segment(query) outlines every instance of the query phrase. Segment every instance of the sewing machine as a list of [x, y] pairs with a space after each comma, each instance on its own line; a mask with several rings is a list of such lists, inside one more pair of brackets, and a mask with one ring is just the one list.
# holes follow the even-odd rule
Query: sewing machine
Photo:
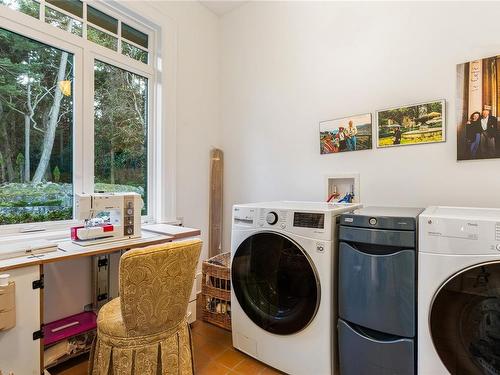
[[85, 246], [106, 242], [141, 237], [141, 212], [143, 205], [143, 201], [140, 195], [136, 193], [94, 193], [92, 194], [75, 194], [75, 207], [76, 209], [75, 218], [79, 220], [84, 220], [84, 226], [71, 227], [71, 238], [74, 243]]

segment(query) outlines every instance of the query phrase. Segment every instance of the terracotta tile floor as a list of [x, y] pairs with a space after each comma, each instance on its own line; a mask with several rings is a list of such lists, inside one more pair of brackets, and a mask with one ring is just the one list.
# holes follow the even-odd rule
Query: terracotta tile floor
[[196, 375], [254, 374], [282, 374], [282, 373], [265, 365], [238, 351], [233, 348], [232, 343], [231, 332], [225, 330], [200, 320], [197, 320], [192, 326], [192, 330], [194, 346], [194, 356]]
[[254, 374], [284, 374], [260, 362], [233, 348], [231, 332], [205, 322], [201, 319], [202, 315], [202, 304], [200, 295], [197, 301], [197, 316], [198, 320], [192, 324], [192, 334], [194, 346], [194, 355], [195, 371], [196, 375]]

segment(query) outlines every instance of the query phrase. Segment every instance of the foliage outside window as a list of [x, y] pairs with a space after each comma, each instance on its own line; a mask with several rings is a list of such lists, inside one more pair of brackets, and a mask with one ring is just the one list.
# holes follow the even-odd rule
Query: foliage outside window
[[87, 39], [95, 43], [116, 51], [118, 42], [117, 38], [111, 35], [91, 26], [87, 26]]
[[10, 8], [31, 16], [37, 18], [39, 17], [40, 11], [39, 12], [40, 7], [39, 3], [33, 0], [0, 0], [0, 5], [4, 5]]
[[94, 122], [95, 134], [94, 138], [95, 150], [95, 191], [122, 192], [133, 191], [141, 194], [145, 203], [143, 214], [147, 214], [147, 122], [147, 98], [148, 80], [138, 75], [103, 62], [96, 61], [94, 68], [94, 84], [95, 88], [94, 107]]
[[82, 36], [82, 23], [62, 13], [47, 7], [45, 11], [45, 21], [50, 24], [54, 26], [72, 33], [78, 36]]
[[122, 52], [123, 54], [141, 62], [146, 63], [148, 62], [148, 53], [145, 51], [131, 44], [124, 41], [122, 41]]
[[72, 219], [73, 175], [72, 169], [73, 109], [72, 81], [73, 77], [73, 56], [69, 53], [32, 40], [4, 29], [0, 29], [0, 224], [9, 224]]

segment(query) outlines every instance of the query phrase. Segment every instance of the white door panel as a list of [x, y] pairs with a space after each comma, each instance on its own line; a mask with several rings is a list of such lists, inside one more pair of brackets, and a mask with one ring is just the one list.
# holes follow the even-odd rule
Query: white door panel
[[33, 332], [40, 330], [40, 289], [33, 289], [32, 283], [40, 278], [40, 266], [32, 266], [8, 271], [11, 277], [10, 280], [15, 282], [16, 294], [15, 298], [16, 308], [16, 326], [10, 330], [0, 331], [0, 371], [5, 374], [36, 375], [40, 375], [40, 340], [33, 340]]

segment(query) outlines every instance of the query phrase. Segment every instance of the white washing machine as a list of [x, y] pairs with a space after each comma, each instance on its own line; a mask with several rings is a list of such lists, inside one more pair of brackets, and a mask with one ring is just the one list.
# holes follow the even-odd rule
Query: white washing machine
[[358, 208], [360, 204], [337, 204], [298, 202], [271, 202], [265, 203], [239, 205], [233, 206], [231, 255], [232, 265], [232, 303], [231, 307], [233, 344], [235, 348], [273, 367], [289, 374], [328, 375], [333, 373], [335, 365], [334, 343], [336, 328], [336, 289], [334, 285], [337, 250], [337, 215]]
[[500, 374], [500, 209], [463, 208], [445, 207], [429, 207], [420, 216], [419, 236], [418, 335], [418, 373], [422, 375], [466, 374]]

